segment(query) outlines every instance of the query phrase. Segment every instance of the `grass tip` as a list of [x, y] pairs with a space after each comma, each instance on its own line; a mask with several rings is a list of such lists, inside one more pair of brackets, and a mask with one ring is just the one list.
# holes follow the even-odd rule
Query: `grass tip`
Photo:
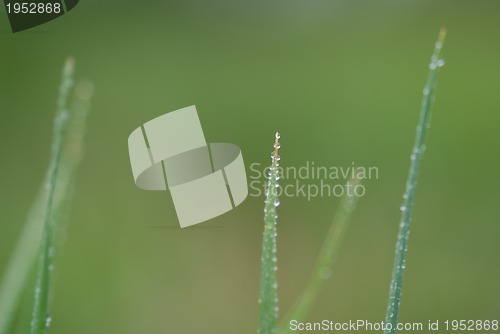
[[275, 135], [274, 154], [273, 152], [273, 163], [276, 163], [278, 160], [278, 151], [280, 147], [279, 141], [280, 137], [280, 136], [279, 132], [276, 132]]
[[65, 73], [69, 74], [74, 72], [75, 64], [75, 59], [72, 57], [70, 56], [66, 58], [64, 65], [64, 73]]
[[443, 43], [446, 37], [447, 31], [445, 27], [441, 27], [439, 34], [438, 41], [441, 43]]

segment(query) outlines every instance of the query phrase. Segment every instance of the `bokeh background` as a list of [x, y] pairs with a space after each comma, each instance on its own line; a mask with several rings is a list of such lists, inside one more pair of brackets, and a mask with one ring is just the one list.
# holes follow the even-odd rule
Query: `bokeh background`
[[[255, 333], [257, 328], [263, 198], [249, 197], [239, 208], [194, 228], [180, 229], [169, 193], [142, 191], [133, 184], [126, 141], [131, 130], [155, 116], [196, 103], [207, 141], [232, 143], [241, 147], [247, 167], [251, 162], [268, 163], [275, 130], [282, 133], [282, 166], [301, 166], [308, 160], [324, 166], [348, 166], [352, 163], [379, 167], [379, 179], [366, 182], [367, 195], [359, 201], [332, 276], [308, 320], [384, 320], [401, 204], [428, 63], [440, 27], [448, 30], [434, 113], [418, 185], [401, 310], [401, 321], [426, 321], [430, 319], [498, 319], [500, 312], [499, 172], [500, 4], [496, 1], [225, 1], [82, 1], [71, 13], [39, 27], [12, 35], [3, 8], [0, 12], [0, 130], [1, 174], [0, 276], [4, 269], [47, 169], [57, 91], [62, 63], [69, 54], [76, 58], [78, 79], [90, 79], [96, 87], [88, 128], [86, 155], [79, 172], [64, 244], [58, 250], [51, 333], [133, 333]], [[279, 210], [279, 285], [281, 316], [289, 308], [305, 284], [339, 199], [324, 197], [308, 201], [304, 198], [282, 198]], [[28, 291], [18, 321], [21, 333], [27, 313], [29, 318], [32, 291]]]

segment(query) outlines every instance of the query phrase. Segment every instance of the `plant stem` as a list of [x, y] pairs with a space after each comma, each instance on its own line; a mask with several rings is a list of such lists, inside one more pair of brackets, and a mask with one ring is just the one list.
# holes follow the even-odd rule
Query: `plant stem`
[[67, 101], [73, 84], [74, 62], [70, 57], [66, 62], [63, 70], [62, 81], [60, 87], [55, 120], [54, 125], [54, 134], [51, 152], [51, 157], [46, 185], [46, 201], [43, 219], [43, 227], [41, 243], [39, 265], [35, 293], [35, 298], [31, 331], [31, 334], [42, 334], [47, 333], [47, 328], [50, 322], [48, 311], [52, 271], [53, 269], [52, 260], [54, 253], [54, 238], [57, 225], [57, 220], [55, 219], [54, 200], [56, 187], [58, 176], [59, 165], [63, 144], [63, 140], [68, 118]]
[[259, 328], [258, 333], [263, 334], [275, 334], [277, 330], [278, 302], [276, 273], [277, 269], [276, 243], [277, 231], [277, 218], [276, 209], [279, 204], [277, 192], [278, 182], [279, 177], [278, 170], [280, 157], [278, 155], [280, 134], [276, 132], [274, 150], [271, 156], [272, 162], [268, 177], [264, 213], [263, 251], [262, 250], [259, 307]]
[[[354, 210], [359, 197], [352, 194], [348, 195], [347, 191], [342, 197], [338, 208], [326, 236], [319, 254], [311, 276], [308, 283], [302, 293], [296, 301], [282, 323], [280, 329], [280, 333], [289, 333], [288, 325], [291, 320], [296, 320], [301, 322], [307, 315], [318, 296], [327, 279], [332, 276], [332, 266], [337, 256], [340, 245], [350, 220], [351, 215]], [[354, 187], [360, 183], [359, 179], [350, 179], [348, 184]]]
[[40, 217], [43, 213], [43, 204], [45, 201], [44, 193], [40, 190], [30, 210], [29, 214], [14, 251], [5, 269], [5, 274], [0, 285], [0, 321], [0, 334], [8, 334], [11, 325], [19, 305], [22, 293], [27, 281], [28, 275], [34, 264], [39, 247], [42, 226]]
[[385, 320], [386, 324], [385, 334], [395, 334], [399, 315], [402, 290], [403, 273], [406, 265], [406, 255], [410, 229], [410, 224], [416, 187], [419, 164], [423, 156], [425, 149], [425, 140], [428, 128], [430, 127], [430, 122], [435, 91], [437, 74], [440, 68], [444, 63], [440, 57], [442, 47], [446, 33], [445, 29], [441, 29], [429, 66], [429, 73], [423, 96], [420, 117], [416, 132], [416, 136], [411, 158], [411, 163], [406, 184], [406, 189], [403, 197], [404, 201], [401, 207], [402, 213], [395, 251], [395, 257], [392, 274], [392, 279], [390, 287], [389, 302]]
[[[21, 301], [21, 296], [27, 284], [29, 274], [35, 264], [39, 248], [43, 224], [44, 206], [46, 202], [45, 186], [40, 189], [30, 210], [22, 232], [6, 267], [4, 276], [0, 285], [0, 333], [5, 334], [11, 333], [10, 328]], [[90, 110], [90, 102], [93, 92], [93, 85], [88, 82], [79, 82], [75, 88], [74, 103], [71, 108], [71, 114], [68, 126], [68, 135], [65, 139], [66, 143], [61, 156], [56, 188], [57, 192], [54, 202], [54, 211], [59, 217], [64, 209], [68, 207], [68, 200], [74, 187], [74, 178], [84, 151], [84, 140], [87, 116]]]

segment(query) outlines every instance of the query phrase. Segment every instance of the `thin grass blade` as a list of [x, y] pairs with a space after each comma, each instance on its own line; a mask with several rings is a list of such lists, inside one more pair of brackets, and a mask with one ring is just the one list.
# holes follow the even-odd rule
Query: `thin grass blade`
[[402, 290], [403, 273], [406, 266], [406, 255], [410, 229], [410, 225], [416, 188], [419, 165], [425, 150], [425, 141], [427, 132], [430, 126], [433, 99], [434, 101], [437, 75], [444, 62], [441, 58], [441, 52], [446, 33], [444, 29], [441, 29], [429, 66], [429, 73], [426, 85], [424, 89], [419, 123], [417, 127], [415, 142], [411, 156], [411, 162], [404, 195], [404, 201], [401, 207], [402, 212], [396, 246], [389, 296], [389, 301], [385, 321], [387, 326], [383, 333], [388, 334], [395, 334], [399, 315]]
[[280, 135], [276, 132], [275, 139], [274, 150], [271, 156], [272, 163], [269, 171], [264, 212], [264, 221], [263, 244], [261, 268], [260, 293], [259, 300], [259, 328], [258, 333], [263, 334], [275, 334], [277, 330], [278, 304], [277, 283], [276, 273], [277, 269], [277, 216], [276, 209], [279, 204], [277, 189], [279, 176], [278, 168], [280, 159], [278, 152], [280, 146], [279, 141]]
[[[10, 259], [6, 267], [4, 276], [0, 284], [0, 334], [9, 334], [13, 319], [21, 302], [23, 292], [26, 287], [29, 275], [34, 266], [39, 249], [42, 229], [43, 225], [44, 205], [46, 198], [45, 186], [43, 186], [38, 193], [29, 213], [21, 234]], [[83, 81], [76, 84], [68, 127], [68, 131], [60, 162], [60, 171], [57, 179], [54, 209], [58, 216], [62, 215], [68, 206], [68, 202], [74, 189], [74, 178], [84, 154], [84, 140], [87, 116], [90, 111], [90, 103], [93, 93], [93, 84], [87, 81]]]
[[[280, 328], [280, 333], [290, 333], [289, 325], [291, 320], [302, 322], [309, 312], [316, 301], [325, 283], [332, 275], [332, 267], [337, 256], [343, 238], [350, 221], [350, 217], [355, 209], [359, 197], [346, 192], [342, 197], [338, 208], [326, 236], [319, 254], [311, 276], [306, 286], [282, 322]], [[356, 178], [349, 180], [349, 184], [354, 187], [360, 184], [360, 180]]]
[[60, 164], [64, 135], [67, 128], [68, 120], [68, 99], [73, 85], [74, 63], [73, 59], [68, 59], [65, 64], [63, 71], [62, 80], [60, 88], [54, 125], [54, 131], [49, 170], [46, 185], [46, 200], [43, 218], [43, 223], [37, 279], [35, 290], [35, 298], [31, 330], [31, 334], [42, 334], [46, 333], [51, 319], [48, 312], [50, 291], [53, 266], [52, 261], [54, 254], [55, 242], [54, 242], [57, 223], [55, 208], [55, 194]]

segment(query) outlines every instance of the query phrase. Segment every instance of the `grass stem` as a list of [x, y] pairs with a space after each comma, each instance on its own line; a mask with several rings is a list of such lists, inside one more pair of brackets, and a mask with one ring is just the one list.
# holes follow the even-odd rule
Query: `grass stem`
[[[350, 220], [351, 215], [354, 210], [359, 197], [352, 194], [348, 195], [347, 191], [342, 197], [339, 205], [324, 241], [312, 273], [307, 285], [290, 310], [282, 323], [280, 327], [280, 333], [289, 333], [289, 321], [294, 320], [302, 322], [309, 312], [316, 300], [321, 290], [325, 283], [332, 275], [332, 266], [337, 256], [340, 245]], [[349, 181], [349, 185], [353, 188], [361, 182], [355, 178]]]
[[63, 140], [69, 117], [68, 112], [67, 103], [73, 83], [74, 63], [73, 59], [69, 58], [66, 62], [63, 70], [62, 81], [60, 87], [54, 126], [54, 132], [48, 176], [46, 182], [46, 201], [44, 210], [42, 234], [37, 279], [35, 290], [35, 298], [31, 330], [31, 334], [42, 334], [46, 333], [51, 320], [48, 312], [51, 282], [53, 266], [52, 261], [55, 247], [54, 243], [57, 221], [55, 218], [54, 201], [59, 169], [59, 164], [63, 147]]
[[430, 122], [432, 111], [432, 104], [434, 99], [435, 93], [437, 74], [439, 70], [444, 64], [443, 60], [440, 58], [442, 46], [444, 42], [446, 31], [441, 28], [429, 66], [429, 73], [426, 85], [424, 89], [419, 122], [417, 128], [415, 141], [411, 157], [411, 162], [404, 195], [404, 200], [400, 209], [402, 213], [395, 251], [395, 256], [389, 295], [389, 302], [385, 320], [387, 326], [383, 333], [388, 334], [395, 334], [400, 310], [400, 305], [402, 290], [403, 275], [406, 264], [406, 255], [410, 230], [410, 226], [419, 166], [425, 150], [425, 140], [427, 132], [430, 126]]
[[277, 330], [278, 304], [277, 283], [276, 275], [277, 267], [277, 216], [276, 209], [279, 204], [277, 190], [279, 177], [278, 168], [280, 159], [278, 152], [280, 146], [279, 141], [280, 135], [276, 132], [275, 139], [274, 150], [271, 155], [272, 162], [268, 177], [264, 214], [264, 223], [261, 277], [260, 284], [259, 309], [259, 328], [258, 333], [263, 334], [275, 334]]

